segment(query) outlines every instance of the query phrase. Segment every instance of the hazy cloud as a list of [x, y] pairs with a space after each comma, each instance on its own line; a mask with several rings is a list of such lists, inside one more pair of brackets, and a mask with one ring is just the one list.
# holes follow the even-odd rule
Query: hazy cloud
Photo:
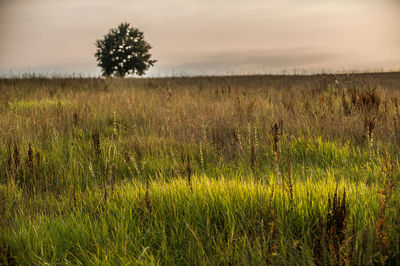
[[340, 58], [340, 55], [314, 47], [298, 47], [298, 48], [267, 50], [234, 51], [208, 55], [200, 59], [184, 62], [180, 64], [173, 65], [173, 69], [179, 73], [192, 74], [198, 73], [203, 74], [210, 74], [215, 73], [219, 74], [236, 73], [263, 73], [304, 68], [307, 67], [312, 68], [319, 64], [323, 64], [334, 58]]

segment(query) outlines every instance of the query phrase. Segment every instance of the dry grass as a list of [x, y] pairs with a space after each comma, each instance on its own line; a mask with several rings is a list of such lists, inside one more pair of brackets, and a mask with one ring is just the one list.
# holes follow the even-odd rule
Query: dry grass
[[42, 78], [0, 79], [0, 218], [1, 263], [42, 264], [50, 263], [99, 264], [330, 264], [395, 263], [399, 258], [400, 225], [397, 218], [400, 211], [399, 194], [395, 188], [399, 180], [400, 108], [400, 73], [374, 74], [290, 76], [194, 77], [147, 79], [46, 79]]

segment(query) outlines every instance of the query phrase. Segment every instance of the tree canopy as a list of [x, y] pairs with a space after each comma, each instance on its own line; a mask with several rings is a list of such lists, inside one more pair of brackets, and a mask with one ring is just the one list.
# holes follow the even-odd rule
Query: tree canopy
[[117, 27], [112, 29], [102, 38], [97, 40], [96, 43], [97, 50], [95, 56], [98, 62], [98, 66], [101, 67], [103, 76], [118, 76], [123, 77], [130, 74], [134, 75], [135, 74], [141, 76], [148, 70], [151, 65], [152, 67], [157, 60], [152, 60], [149, 51], [152, 47], [144, 40], [144, 34], [138, 28], [131, 27], [129, 23], [122, 23]]

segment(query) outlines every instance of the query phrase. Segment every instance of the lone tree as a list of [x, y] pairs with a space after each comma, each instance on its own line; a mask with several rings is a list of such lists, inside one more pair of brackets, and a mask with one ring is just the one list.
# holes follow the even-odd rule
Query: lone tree
[[144, 39], [144, 34], [136, 28], [130, 27], [130, 23], [121, 23], [117, 28], [113, 28], [103, 38], [96, 41], [97, 50], [95, 56], [98, 62], [98, 66], [102, 68], [102, 76], [118, 76], [123, 77], [128, 74], [135, 74], [140, 76], [144, 74], [151, 65], [152, 67], [157, 60], [151, 60], [151, 55], [148, 51], [152, 48]]

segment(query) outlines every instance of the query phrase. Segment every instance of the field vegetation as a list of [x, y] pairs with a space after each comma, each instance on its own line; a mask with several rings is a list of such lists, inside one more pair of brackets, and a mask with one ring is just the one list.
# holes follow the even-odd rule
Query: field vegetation
[[400, 202], [398, 185], [400, 178], [400, 73], [288, 76], [258, 76], [102, 79], [98, 78], [50, 78], [31, 77], [0, 80], [0, 264], [46, 265], [75, 264], [80, 265], [105, 264], [119, 265], [178, 264], [203, 265], [340, 265], [395, 264], [400, 261]]

